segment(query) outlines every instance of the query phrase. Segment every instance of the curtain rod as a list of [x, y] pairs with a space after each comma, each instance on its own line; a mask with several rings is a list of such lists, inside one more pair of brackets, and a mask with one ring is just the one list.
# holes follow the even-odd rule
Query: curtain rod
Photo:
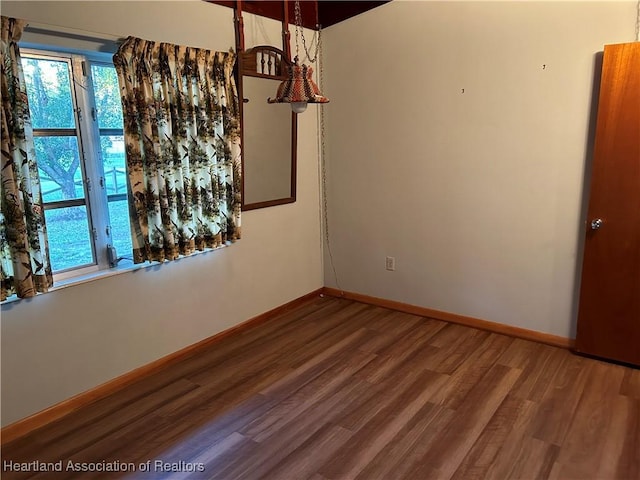
[[75, 38], [83, 40], [96, 40], [120, 43], [124, 41], [126, 37], [121, 37], [111, 34], [61, 26], [57, 25], [27, 21], [25, 31], [32, 33], [37, 33], [54, 34], [71, 38]]

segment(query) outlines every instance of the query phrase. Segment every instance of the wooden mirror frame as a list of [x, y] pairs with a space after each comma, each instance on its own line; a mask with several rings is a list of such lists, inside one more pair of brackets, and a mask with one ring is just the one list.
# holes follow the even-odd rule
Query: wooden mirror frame
[[[244, 147], [244, 129], [243, 113], [245, 100], [243, 92], [243, 77], [248, 76], [282, 81], [288, 77], [287, 68], [291, 64], [289, 48], [288, 11], [286, 7], [286, 1], [283, 1], [284, 16], [283, 21], [283, 43], [285, 50], [266, 45], [256, 46], [245, 51], [244, 46], [244, 37], [242, 13], [242, 0], [237, 0], [235, 12], [236, 32], [236, 44], [238, 53], [237, 68], [237, 87], [240, 100], [241, 147]], [[290, 183], [289, 196], [250, 203], [245, 203], [245, 161], [244, 148], [242, 150], [242, 210], [246, 211], [296, 202], [297, 172], [297, 114], [291, 112], [291, 148]]]

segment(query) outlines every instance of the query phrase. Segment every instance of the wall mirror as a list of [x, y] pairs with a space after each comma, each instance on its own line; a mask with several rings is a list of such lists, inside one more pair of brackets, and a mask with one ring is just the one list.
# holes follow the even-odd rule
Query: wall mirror
[[291, 110], [288, 104], [267, 104], [267, 98], [275, 96], [279, 83], [286, 78], [286, 67], [290, 62], [283, 51], [271, 46], [257, 46], [242, 53], [240, 61], [240, 95], [245, 101], [241, 102], [242, 134], [243, 195], [242, 210], [249, 210], [296, 202], [296, 157], [297, 117]]

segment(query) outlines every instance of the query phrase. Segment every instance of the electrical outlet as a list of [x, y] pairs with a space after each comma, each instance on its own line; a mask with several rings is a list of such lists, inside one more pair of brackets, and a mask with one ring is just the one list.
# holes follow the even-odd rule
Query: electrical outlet
[[386, 270], [390, 271], [394, 271], [395, 269], [395, 257], [387, 256], [386, 259]]

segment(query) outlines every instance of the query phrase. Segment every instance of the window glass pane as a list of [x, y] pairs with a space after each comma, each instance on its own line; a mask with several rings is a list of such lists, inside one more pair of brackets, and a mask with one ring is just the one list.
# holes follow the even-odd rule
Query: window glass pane
[[123, 136], [103, 136], [100, 137], [100, 143], [101, 153], [103, 161], [106, 186], [108, 195], [119, 194], [127, 194], [126, 181], [126, 168], [125, 157], [124, 140]]
[[75, 128], [71, 90], [69, 66], [68, 62], [24, 57], [22, 61], [26, 84], [29, 107], [33, 128]]
[[126, 199], [124, 200], [109, 200], [108, 204], [113, 245], [116, 249], [119, 257], [124, 257], [132, 261], [132, 244], [129, 219], [128, 203]]
[[113, 66], [92, 65], [91, 69], [97, 112], [99, 128], [123, 129], [122, 112], [122, 106], [116, 70]]
[[[101, 152], [104, 165], [105, 184], [108, 197], [109, 218], [113, 245], [116, 249], [119, 257], [125, 257], [132, 260], [132, 247], [129, 218], [128, 203], [126, 199], [127, 191], [127, 179], [124, 148], [124, 136], [102, 136], [100, 139]], [[126, 196], [123, 200], [122, 195]]]
[[36, 157], [42, 184], [43, 200], [45, 202], [60, 200], [84, 198], [84, 191], [78, 149], [78, 142], [76, 137], [62, 136], [53, 136], [49, 137], [34, 137], [36, 152]]
[[91, 246], [91, 240], [86, 208], [85, 206], [78, 206], [45, 211], [47, 230], [52, 268], [54, 272], [62, 270], [95, 263]]

